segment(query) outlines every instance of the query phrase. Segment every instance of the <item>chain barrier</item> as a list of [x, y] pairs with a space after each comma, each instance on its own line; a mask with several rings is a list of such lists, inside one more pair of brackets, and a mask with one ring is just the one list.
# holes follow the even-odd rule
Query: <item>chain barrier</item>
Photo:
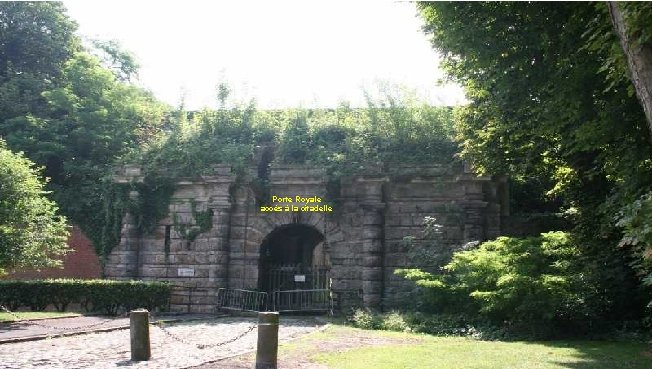
[[156, 326], [164, 332], [167, 336], [176, 341], [188, 345], [195, 346], [199, 349], [203, 349], [219, 347], [230, 343], [234, 342], [243, 337], [252, 331], [257, 328], [257, 324], [252, 324], [248, 329], [234, 337], [228, 340], [217, 343], [209, 344], [199, 344], [191, 342], [172, 333], [167, 329], [163, 326], [163, 322], [153, 322], [149, 324]]
[[83, 329], [87, 329], [97, 327], [114, 321], [114, 319], [105, 319], [99, 322], [80, 326], [72, 327], [62, 327], [52, 326], [34, 321], [35, 320], [25, 320], [25, 318], [20, 316], [16, 313], [11, 311], [3, 305], [0, 305], [0, 310], [1, 310], [9, 314], [15, 318], [19, 320], [19, 322], [30, 325], [37, 326], [48, 329], [52, 330], [69, 331], [73, 331]]
[[[230, 339], [218, 343], [210, 344], [199, 344], [188, 341], [174, 334], [163, 326], [164, 322], [162, 321], [150, 322], [150, 324], [157, 327], [169, 337], [174, 340], [181, 343], [197, 347], [199, 349], [215, 348], [234, 342], [243, 337], [257, 328], [257, 324], [251, 324], [245, 331]], [[40, 323], [34, 321], [26, 320], [16, 313], [11, 311], [3, 305], [0, 305], [0, 310], [4, 311], [20, 321], [22, 323], [52, 330], [69, 331], [92, 328], [100, 326], [114, 321], [114, 319], [106, 319], [100, 322], [74, 327], [58, 327]], [[152, 314], [151, 318], [155, 318]]]

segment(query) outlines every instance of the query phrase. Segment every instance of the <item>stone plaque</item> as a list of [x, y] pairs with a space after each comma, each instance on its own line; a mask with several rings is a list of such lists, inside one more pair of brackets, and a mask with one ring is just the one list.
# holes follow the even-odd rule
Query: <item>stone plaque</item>
[[194, 277], [194, 268], [178, 268], [178, 276], [181, 277]]

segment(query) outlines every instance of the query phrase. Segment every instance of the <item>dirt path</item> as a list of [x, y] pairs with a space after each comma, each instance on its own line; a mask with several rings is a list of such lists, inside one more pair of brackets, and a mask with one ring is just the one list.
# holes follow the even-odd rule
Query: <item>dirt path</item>
[[[378, 332], [355, 329], [337, 326], [329, 326], [325, 330], [312, 333], [292, 342], [280, 346], [279, 353], [278, 369], [329, 369], [326, 365], [315, 362], [314, 357], [322, 353], [342, 352], [356, 348], [375, 346], [415, 344], [420, 343], [420, 339], [404, 339], [388, 337], [379, 337]], [[255, 361], [255, 352], [228, 359], [191, 368], [194, 369], [250, 369], [254, 367]]]

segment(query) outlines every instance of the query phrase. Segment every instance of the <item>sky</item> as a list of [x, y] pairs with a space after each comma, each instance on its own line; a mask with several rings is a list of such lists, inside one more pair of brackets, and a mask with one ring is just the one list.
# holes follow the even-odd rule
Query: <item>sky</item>
[[364, 90], [377, 96], [380, 85], [400, 86], [416, 92], [418, 96], [434, 105], [453, 105], [464, 103], [464, 94], [459, 86], [438, 84], [443, 75], [438, 66], [440, 59], [421, 30], [422, 23], [414, 4], [403, 2], [297, 2], [285, 1], [203, 2], [190, 0], [170, 2], [126, 1], [89, 1], [72, 0], [64, 2], [69, 14], [79, 25], [79, 33], [85, 37], [104, 40], [115, 40], [135, 55], [140, 65], [139, 83], [167, 103], [177, 107], [183, 99], [186, 109], [193, 110], [217, 106], [216, 87], [220, 82], [227, 82], [234, 92], [234, 100], [245, 102], [254, 97], [259, 108], [316, 107], [333, 107], [345, 100], [353, 106], [364, 106]]

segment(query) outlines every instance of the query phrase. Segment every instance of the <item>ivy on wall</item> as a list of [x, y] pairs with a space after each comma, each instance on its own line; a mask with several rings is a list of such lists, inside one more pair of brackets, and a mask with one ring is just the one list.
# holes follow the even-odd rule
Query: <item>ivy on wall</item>
[[[138, 200], [130, 204], [129, 209], [136, 219], [138, 229], [145, 234], [151, 233], [168, 213], [171, 196], [179, 179], [213, 174], [215, 164], [229, 164], [236, 176], [236, 183], [247, 181], [254, 184], [257, 201], [264, 202], [269, 192], [267, 175], [272, 164], [300, 164], [324, 168], [328, 177], [327, 196], [329, 201], [336, 201], [341, 177], [373, 173], [391, 163], [412, 164], [449, 164], [453, 162], [456, 146], [453, 141], [452, 109], [447, 107], [433, 107], [417, 102], [387, 97], [375, 101], [369, 100], [367, 108], [353, 109], [345, 105], [331, 109], [257, 111], [253, 104], [188, 113], [181, 110], [174, 114], [165, 138], [150, 144], [141, 151], [132, 153], [121, 160], [122, 165], [137, 164], [142, 167], [143, 182], [130, 185], [131, 190], [139, 192]], [[200, 234], [209, 230], [212, 222], [210, 211], [197, 211], [196, 204], [192, 204], [194, 224], [185, 224], [173, 215], [174, 228], [186, 241], [193, 242]], [[116, 205], [125, 201], [126, 195], [123, 191], [123, 197], [115, 203], [116, 217], [124, 213], [124, 207]], [[119, 240], [112, 236], [103, 249], [106, 255]], [[247, 168], [257, 167], [257, 174], [248, 173]]]
[[188, 247], [199, 235], [212, 229], [212, 222], [213, 212], [211, 208], [204, 211], [197, 211], [197, 203], [192, 199], [190, 203], [191, 209], [191, 213], [194, 220], [194, 224], [181, 221], [177, 213], [173, 213], [173, 224], [175, 229], [182, 239], [186, 240]]

